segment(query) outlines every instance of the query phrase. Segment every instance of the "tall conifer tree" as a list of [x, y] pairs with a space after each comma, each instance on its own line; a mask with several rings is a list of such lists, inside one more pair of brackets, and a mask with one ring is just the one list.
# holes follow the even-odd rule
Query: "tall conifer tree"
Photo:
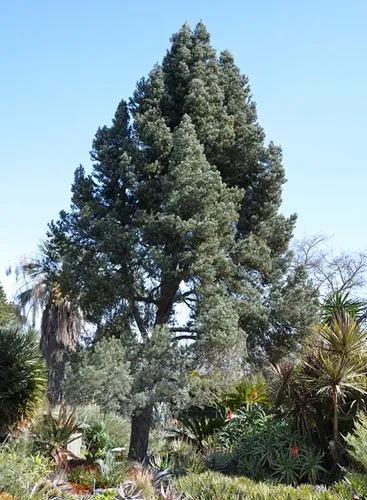
[[258, 123], [247, 80], [235, 65], [230, 52], [223, 52], [218, 58], [210, 43], [209, 35], [204, 25], [200, 22], [193, 32], [186, 23], [172, 38], [172, 45], [160, 65], [156, 65], [146, 79], [142, 79], [129, 103], [122, 101], [118, 107], [112, 125], [98, 130], [92, 149], [93, 173], [87, 176], [82, 166], [75, 172], [71, 211], [61, 213], [60, 220], [50, 226], [48, 249], [51, 266], [54, 253], [62, 258], [62, 286], [77, 297], [87, 319], [101, 325], [108, 323], [123, 325], [120, 332], [129, 348], [131, 365], [135, 371], [134, 395], [136, 403], [132, 419], [130, 457], [141, 460], [146, 456], [153, 404], [171, 398], [180, 383], [176, 364], [189, 360], [208, 369], [217, 365], [233, 369], [234, 353], [244, 354], [244, 342], [247, 335], [252, 351], [258, 358], [266, 354], [273, 339], [278, 348], [301, 333], [301, 320], [309, 321], [311, 308], [300, 311], [297, 300], [293, 301], [292, 317], [287, 315], [285, 306], [292, 293], [289, 289], [297, 282], [299, 295], [304, 305], [309, 294], [303, 273], [289, 270], [290, 256], [288, 248], [296, 217], [286, 218], [279, 213], [284, 175], [279, 147], [265, 144], [263, 132]]

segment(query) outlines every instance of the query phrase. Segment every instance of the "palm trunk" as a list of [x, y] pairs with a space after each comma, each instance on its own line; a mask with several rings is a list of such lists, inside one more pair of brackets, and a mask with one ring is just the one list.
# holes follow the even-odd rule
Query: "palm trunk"
[[148, 452], [149, 436], [152, 420], [153, 406], [151, 405], [144, 408], [136, 410], [133, 415], [131, 421], [131, 428], [130, 443], [128, 457], [131, 460], [142, 462], [145, 460]]
[[65, 368], [67, 355], [75, 350], [80, 335], [81, 325], [81, 319], [78, 310], [72, 306], [69, 302], [65, 301], [56, 304], [52, 297], [51, 297], [43, 313], [41, 328], [41, 348], [48, 367], [48, 383], [47, 394], [50, 406], [55, 406], [61, 403], [63, 395], [63, 385], [65, 374]]

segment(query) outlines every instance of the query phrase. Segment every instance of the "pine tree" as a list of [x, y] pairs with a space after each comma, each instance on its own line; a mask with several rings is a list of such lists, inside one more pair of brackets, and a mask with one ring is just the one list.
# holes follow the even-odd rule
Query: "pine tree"
[[135, 401], [129, 457], [142, 460], [146, 455], [153, 407], [156, 402], [170, 400], [179, 389], [182, 377], [179, 368], [189, 363], [209, 369], [216, 365], [233, 372], [244, 354], [246, 334], [252, 346], [257, 343], [262, 355], [269, 346], [274, 328], [272, 318], [290, 323], [284, 311], [276, 312], [282, 292], [288, 289], [295, 277], [289, 270], [290, 255], [288, 247], [296, 217], [286, 218], [279, 214], [284, 176], [279, 148], [265, 144], [263, 132], [258, 123], [247, 80], [239, 71], [228, 51], [217, 57], [205, 26], [199, 22], [193, 33], [187, 24], [172, 38], [172, 45], [161, 65], [156, 65], [146, 79], [142, 79], [129, 103], [122, 101], [118, 107], [112, 125], [98, 130], [91, 155], [94, 162], [92, 174], [88, 176], [81, 166], [77, 169], [72, 190], [71, 211], [61, 213], [59, 221], [50, 225], [48, 248], [50, 262], [55, 254], [61, 257], [64, 269], [58, 280], [66, 293], [78, 300], [87, 319], [97, 324], [100, 332], [113, 323], [116, 327], [113, 335], [124, 336], [134, 373], [133, 394]]

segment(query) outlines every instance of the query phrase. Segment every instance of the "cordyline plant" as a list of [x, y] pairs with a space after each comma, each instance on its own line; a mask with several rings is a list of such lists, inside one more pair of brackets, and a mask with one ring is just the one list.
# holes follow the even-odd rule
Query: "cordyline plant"
[[130, 101], [119, 104], [111, 127], [99, 128], [91, 154], [94, 164], [90, 176], [81, 167], [76, 170], [72, 191], [72, 204], [69, 212], [61, 212], [59, 220], [50, 225], [45, 268], [58, 276], [63, 293], [79, 304], [87, 321], [97, 325], [100, 336], [108, 332], [123, 339], [133, 374], [131, 396], [134, 406], [129, 457], [143, 461], [146, 456], [154, 403], [176, 400], [184, 380], [182, 372], [189, 366], [208, 372], [216, 367], [234, 376], [241, 365], [247, 335], [254, 357], [256, 348], [260, 358], [277, 344], [277, 353], [300, 339], [312, 317], [309, 287], [303, 269], [291, 269], [288, 248], [296, 217], [285, 218], [279, 212], [284, 174], [280, 149], [272, 144], [266, 146], [263, 131], [258, 123], [247, 80], [235, 65], [232, 55], [227, 50], [218, 57], [210, 43], [210, 35], [200, 22], [193, 32], [186, 23], [172, 38], [172, 45], [160, 65], [156, 65], [147, 78], [140, 81]]
[[[316, 328], [315, 333], [306, 346], [303, 359], [296, 364], [288, 361], [272, 367], [273, 385], [273, 393], [276, 402], [286, 404], [295, 414], [294, 419], [300, 428], [311, 436], [316, 432], [321, 442], [325, 439], [325, 430], [332, 440], [330, 446], [334, 461], [338, 462], [341, 443], [339, 426], [341, 410], [349, 412], [360, 396], [364, 396], [367, 391], [367, 382], [365, 372], [367, 348], [367, 332], [363, 330], [360, 323], [346, 312], [338, 310], [332, 317], [329, 324], [323, 324]], [[327, 421], [325, 409], [328, 403], [330, 409], [332, 426], [331, 433], [326, 429]]]

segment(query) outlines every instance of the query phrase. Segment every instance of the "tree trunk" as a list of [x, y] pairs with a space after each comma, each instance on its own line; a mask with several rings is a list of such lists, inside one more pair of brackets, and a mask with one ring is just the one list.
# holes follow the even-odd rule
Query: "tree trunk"
[[333, 459], [335, 465], [338, 463], [339, 459], [339, 439], [338, 416], [338, 395], [335, 389], [334, 388], [332, 397], [333, 403], [333, 445], [331, 451]]
[[336, 391], [334, 391], [333, 394], [333, 439], [335, 443], [336, 444], [337, 444], [339, 440], [338, 421], [338, 399]]
[[[131, 422], [131, 430], [130, 443], [128, 457], [131, 460], [135, 460], [141, 462], [145, 460], [148, 452], [149, 436], [152, 419], [153, 405], [149, 405], [143, 408], [138, 408], [133, 414]], [[162, 280], [160, 288], [160, 295], [155, 320], [155, 326], [163, 325], [167, 323], [170, 317], [172, 310], [176, 293], [177, 293], [181, 280], [176, 278], [168, 278]]]
[[77, 345], [81, 330], [81, 318], [78, 310], [68, 301], [62, 301], [57, 304], [52, 297], [47, 304], [42, 316], [41, 331], [41, 349], [47, 364], [48, 370], [48, 383], [47, 394], [49, 402], [52, 407], [60, 404], [63, 396], [62, 386], [64, 380], [66, 359], [68, 354], [74, 351]]
[[167, 323], [171, 314], [174, 302], [175, 296], [179, 288], [180, 282], [181, 280], [176, 278], [172, 278], [163, 280], [160, 287], [160, 296], [155, 321], [155, 325], [162, 325]]
[[149, 435], [152, 419], [153, 406], [151, 405], [144, 408], [138, 409], [134, 411], [131, 421], [131, 430], [130, 443], [128, 457], [131, 460], [142, 462], [146, 459], [149, 441]]

